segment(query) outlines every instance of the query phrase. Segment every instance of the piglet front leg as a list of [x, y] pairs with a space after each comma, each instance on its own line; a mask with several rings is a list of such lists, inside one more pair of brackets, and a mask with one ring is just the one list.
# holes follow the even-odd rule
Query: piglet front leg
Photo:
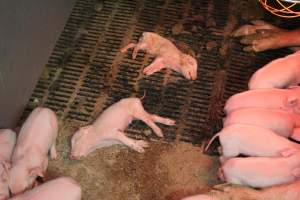
[[146, 151], [143, 149], [149, 147], [149, 143], [143, 140], [135, 140], [130, 138], [126, 136], [124, 132], [120, 131], [119, 130], [115, 137], [115, 139], [126, 145], [136, 151], [140, 153], [144, 153]]
[[133, 51], [132, 55], [132, 59], [135, 59], [137, 55], [139, 48], [138, 49], [138, 44], [133, 43], [129, 43], [127, 46], [123, 47], [120, 51], [123, 53], [124, 53], [128, 50], [132, 48], [134, 48]]

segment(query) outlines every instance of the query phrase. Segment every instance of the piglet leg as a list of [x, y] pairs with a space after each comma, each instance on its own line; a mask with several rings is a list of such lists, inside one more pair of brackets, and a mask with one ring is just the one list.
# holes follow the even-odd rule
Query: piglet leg
[[124, 47], [120, 50], [123, 54], [124, 53], [129, 49], [133, 48], [137, 45], [134, 43], [130, 43], [126, 46]]
[[134, 117], [141, 120], [145, 123], [150, 127], [151, 127], [157, 136], [162, 137], [163, 137], [163, 135], [161, 129], [155, 124], [153, 119], [150, 114], [148, 114], [142, 107], [139, 111], [134, 114]]
[[294, 130], [291, 136], [291, 138], [297, 141], [300, 141], [300, 127], [296, 128], [294, 128]]
[[167, 118], [162, 117], [154, 114], [152, 114], [151, 117], [153, 121], [163, 124], [168, 125], [172, 126], [170, 125], [175, 125], [176, 123], [174, 120]]
[[57, 160], [58, 158], [58, 156], [55, 145], [56, 145], [55, 142], [54, 142], [51, 147], [50, 150], [50, 156], [52, 160]]
[[126, 136], [124, 132], [120, 131], [118, 131], [117, 135], [116, 133], [115, 139], [119, 140], [122, 143], [126, 145], [136, 151], [140, 153], [144, 153], [146, 151], [143, 149], [149, 147], [149, 145], [146, 141], [140, 140], [135, 140], [130, 138]]
[[139, 50], [140, 50], [140, 46], [139, 44], [131, 43], [121, 49], [120, 51], [123, 53], [127, 51], [129, 49], [134, 48], [133, 51], [132, 55], [132, 59], [135, 59]]
[[150, 75], [156, 72], [161, 70], [162, 69], [166, 67], [164, 65], [161, 58], [156, 58], [150, 65], [145, 68], [144, 67], [143, 73], [147, 75]]

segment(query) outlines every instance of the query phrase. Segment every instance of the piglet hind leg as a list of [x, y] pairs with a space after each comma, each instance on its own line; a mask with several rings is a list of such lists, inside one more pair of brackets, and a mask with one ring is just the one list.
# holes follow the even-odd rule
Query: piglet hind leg
[[144, 153], [146, 151], [143, 149], [149, 147], [149, 145], [146, 141], [140, 140], [135, 140], [130, 138], [126, 136], [124, 132], [120, 131], [118, 131], [115, 138], [116, 139], [122, 143], [126, 145], [136, 151], [140, 153]]
[[137, 113], [134, 117], [141, 120], [145, 123], [150, 127], [151, 127], [153, 131], [154, 131], [157, 136], [162, 137], [163, 137], [163, 135], [161, 129], [155, 124], [153, 120], [149, 114], [145, 112], [140, 112], [142, 113]]

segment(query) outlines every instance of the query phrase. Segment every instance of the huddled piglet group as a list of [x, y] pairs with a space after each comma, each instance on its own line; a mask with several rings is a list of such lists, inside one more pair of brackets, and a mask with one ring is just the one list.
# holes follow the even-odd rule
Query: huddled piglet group
[[[223, 121], [223, 129], [213, 137], [206, 148], [207, 151], [212, 141], [218, 136], [221, 145], [219, 148], [221, 166], [218, 173], [220, 179], [229, 183], [243, 185], [260, 188], [292, 182], [300, 178], [300, 145], [289, 138], [300, 141], [300, 87], [296, 85], [300, 84], [300, 51], [286, 57], [277, 59], [269, 63], [254, 73], [249, 82], [249, 90], [232, 96], [227, 101], [224, 109], [227, 116]], [[241, 155], [245, 157], [237, 157]]]
[[[81, 200], [81, 190], [79, 185], [71, 178], [64, 177], [52, 180], [38, 186], [37, 185], [36, 177], [43, 177], [48, 165], [48, 152], [50, 155], [51, 159], [57, 159], [58, 157], [55, 146], [55, 143], [58, 132], [58, 125], [55, 113], [51, 109], [38, 107], [31, 113], [22, 126], [17, 138], [15, 132], [9, 129], [0, 129], [0, 171], [1, 175], [0, 182], [0, 200], [4, 200], [10, 198], [10, 192], [13, 200], [49, 199], [66, 200]], [[33, 190], [29, 190], [35, 186], [37, 186]]]

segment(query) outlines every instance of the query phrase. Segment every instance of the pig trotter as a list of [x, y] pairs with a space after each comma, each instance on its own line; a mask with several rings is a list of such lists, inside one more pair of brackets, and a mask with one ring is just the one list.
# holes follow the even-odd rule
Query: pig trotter
[[157, 58], [152, 62], [154, 63], [152, 63], [143, 70], [143, 73], [147, 75], [150, 75], [156, 72], [161, 70], [162, 69], [166, 67], [164, 65], [161, 58]]
[[127, 137], [124, 132], [120, 131], [118, 131], [117, 136], [116, 140], [117, 139], [118, 140], [129, 147], [136, 151], [140, 153], [144, 153], [146, 151], [143, 149], [149, 147], [149, 145], [146, 141], [140, 140], [135, 140]]

